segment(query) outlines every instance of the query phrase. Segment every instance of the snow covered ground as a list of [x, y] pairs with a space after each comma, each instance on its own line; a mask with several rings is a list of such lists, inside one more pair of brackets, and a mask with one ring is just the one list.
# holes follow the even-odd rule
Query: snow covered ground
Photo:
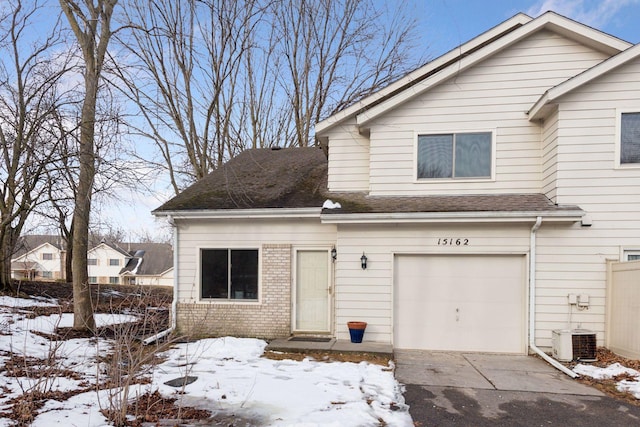
[[640, 372], [630, 368], [625, 367], [619, 363], [614, 363], [605, 368], [601, 368], [589, 365], [579, 364], [574, 367], [573, 371], [581, 375], [588, 376], [597, 379], [611, 379], [617, 376], [623, 375], [629, 379], [623, 379], [617, 382], [616, 387], [618, 391], [631, 393], [636, 399], [640, 399]]
[[[149, 384], [132, 386], [129, 396], [133, 397], [158, 390], [164, 397], [178, 397], [178, 404], [210, 410], [214, 415], [232, 414], [265, 426], [412, 426], [413, 422], [404, 401], [401, 387], [394, 378], [392, 368], [366, 363], [321, 362], [308, 359], [300, 362], [291, 360], [272, 360], [261, 357], [267, 343], [261, 340], [228, 338], [208, 339], [177, 345], [163, 354], [165, 361], [148, 369]], [[32, 317], [26, 307], [34, 306], [56, 306], [56, 301], [0, 297], [0, 413], [11, 410], [9, 402], [30, 390], [57, 391], [83, 391], [67, 400], [49, 400], [38, 410], [32, 426], [101, 426], [110, 424], [99, 410], [109, 408], [109, 400], [119, 396], [116, 390], [95, 391], [95, 384], [103, 379], [104, 369], [97, 357], [113, 350], [113, 343], [105, 339], [78, 339], [56, 342], [42, 336], [53, 332], [57, 326], [72, 326], [72, 314], [66, 314]], [[68, 373], [54, 378], [31, 374], [16, 378], [3, 369], [13, 356], [45, 358], [56, 355], [56, 367]], [[104, 325], [131, 321], [133, 316], [96, 315], [97, 324]], [[193, 383], [176, 388], [164, 383], [185, 376], [198, 377]], [[12, 419], [0, 417], [0, 427], [14, 425]]]

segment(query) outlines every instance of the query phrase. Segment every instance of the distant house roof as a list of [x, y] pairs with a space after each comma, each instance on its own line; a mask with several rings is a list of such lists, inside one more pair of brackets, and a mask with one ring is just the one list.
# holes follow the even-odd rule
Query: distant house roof
[[12, 259], [17, 258], [47, 243], [60, 250], [65, 250], [65, 245], [64, 241], [60, 236], [48, 235], [25, 235], [19, 237], [13, 254]]
[[290, 148], [282, 150], [255, 149], [244, 152], [154, 211], [158, 215], [179, 214], [187, 216], [205, 211], [239, 211], [251, 209], [278, 208], [305, 208], [314, 207], [320, 210], [327, 199], [340, 204], [339, 208], [322, 208], [323, 219], [337, 218], [339, 214], [390, 214], [433, 213], [476, 213], [480, 212], [533, 214], [540, 213], [557, 217], [581, 216], [585, 213], [577, 206], [560, 206], [553, 203], [544, 194], [501, 194], [481, 195], [400, 197], [370, 196], [364, 193], [332, 193], [327, 190], [327, 159], [321, 150], [314, 148]]
[[120, 274], [149, 275], [158, 275], [163, 273], [173, 267], [173, 251], [170, 244], [160, 243], [124, 243], [123, 246], [130, 247], [129, 256], [131, 257], [125, 266], [120, 272]]

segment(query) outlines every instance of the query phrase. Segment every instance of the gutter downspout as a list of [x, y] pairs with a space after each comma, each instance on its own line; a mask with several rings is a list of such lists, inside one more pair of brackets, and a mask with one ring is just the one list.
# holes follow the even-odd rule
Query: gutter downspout
[[531, 230], [530, 239], [529, 276], [529, 348], [554, 367], [566, 374], [572, 378], [577, 378], [579, 375], [569, 369], [539, 349], [535, 344], [535, 335], [536, 291], [536, 234], [542, 223], [542, 217], [538, 216]]
[[178, 228], [173, 217], [170, 214], [167, 218], [167, 222], [172, 226], [173, 230], [173, 272], [174, 276], [173, 283], [173, 299], [171, 307], [171, 314], [170, 312], [171, 323], [169, 328], [143, 340], [143, 345], [149, 345], [164, 337], [169, 335], [176, 329], [177, 321], [176, 317], [178, 296]]

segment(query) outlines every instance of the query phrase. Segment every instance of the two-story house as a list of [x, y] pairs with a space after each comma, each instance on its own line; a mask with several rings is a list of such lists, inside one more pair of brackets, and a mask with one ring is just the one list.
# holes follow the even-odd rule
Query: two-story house
[[11, 267], [12, 278], [19, 280], [34, 280], [49, 281], [64, 280], [65, 276], [65, 262], [66, 252], [61, 238], [56, 236], [46, 235], [31, 235], [27, 236], [22, 236], [18, 241], [12, 258]]
[[310, 148], [248, 150], [154, 211], [174, 224], [176, 240], [177, 327], [197, 335], [232, 334], [270, 338], [301, 334], [321, 334], [348, 340], [347, 320], [367, 321], [365, 340], [390, 343], [399, 348], [524, 353], [535, 347], [550, 348], [554, 329], [580, 327], [596, 331], [599, 344], [604, 344], [607, 261], [631, 259], [640, 255], [640, 47], [553, 13], [534, 18], [519, 14], [431, 62], [384, 89], [315, 125], [316, 136], [325, 150]]
[[[140, 285], [173, 286], [173, 251], [170, 244], [162, 243], [122, 243], [118, 244], [102, 241], [88, 251], [87, 256], [89, 283], [94, 284], [117, 284]], [[26, 235], [20, 237], [11, 265], [12, 277], [17, 280], [56, 281], [65, 281], [65, 252], [61, 237], [46, 235]]]

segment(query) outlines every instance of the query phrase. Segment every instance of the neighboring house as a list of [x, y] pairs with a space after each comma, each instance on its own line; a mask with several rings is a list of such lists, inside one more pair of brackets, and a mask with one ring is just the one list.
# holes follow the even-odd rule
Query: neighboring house
[[154, 243], [133, 243], [129, 246], [134, 249], [128, 252], [129, 256], [128, 261], [124, 268], [120, 272], [120, 276], [123, 284], [140, 285], [173, 286], [173, 251], [170, 244]]
[[12, 279], [21, 280], [34, 280], [49, 281], [64, 280], [65, 274], [65, 260], [66, 252], [64, 249], [64, 244], [60, 237], [47, 235], [30, 235], [20, 237], [16, 246], [16, 252], [12, 255], [11, 268]]
[[364, 340], [390, 343], [399, 348], [524, 353], [534, 346], [550, 349], [553, 329], [582, 327], [596, 332], [599, 345], [605, 344], [607, 262], [640, 256], [640, 45], [635, 46], [549, 11], [535, 20], [520, 13], [371, 96], [317, 124], [315, 134], [328, 153], [312, 148], [245, 151], [153, 212], [176, 226], [177, 327], [201, 335], [232, 334], [270, 338], [299, 334], [321, 334], [348, 340], [347, 320], [367, 321]]
[[129, 253], [115, 244], [107, 243], [103, 241], [90, 249], [87, 254], [88, 274], [90, 284], [122, 284], [120, 277], [120, 273], [128, 262], [130, 257]]
[[90, 283], [111, 284], [152, 285], [173, 286], [173, 258], [171, 245], [158, 243], [124, 243], [118, 244], [108, 243], [103, 241], [88, 251], [88, 270]]
[[[93, 284], [120, 284], [173, 286], [173, 251], [171, 245], [162, 243], [109, 243], [102, 241], [88, 251], [87, 258], [89, 282]], [[12, 260], [12, 275], [13, 279], [30, 280], [64, 280], [64, 268], [66, 252], [60, 238], [55, 236], [29, 235], [21, 237], [17, 246], [17, 250]]]

